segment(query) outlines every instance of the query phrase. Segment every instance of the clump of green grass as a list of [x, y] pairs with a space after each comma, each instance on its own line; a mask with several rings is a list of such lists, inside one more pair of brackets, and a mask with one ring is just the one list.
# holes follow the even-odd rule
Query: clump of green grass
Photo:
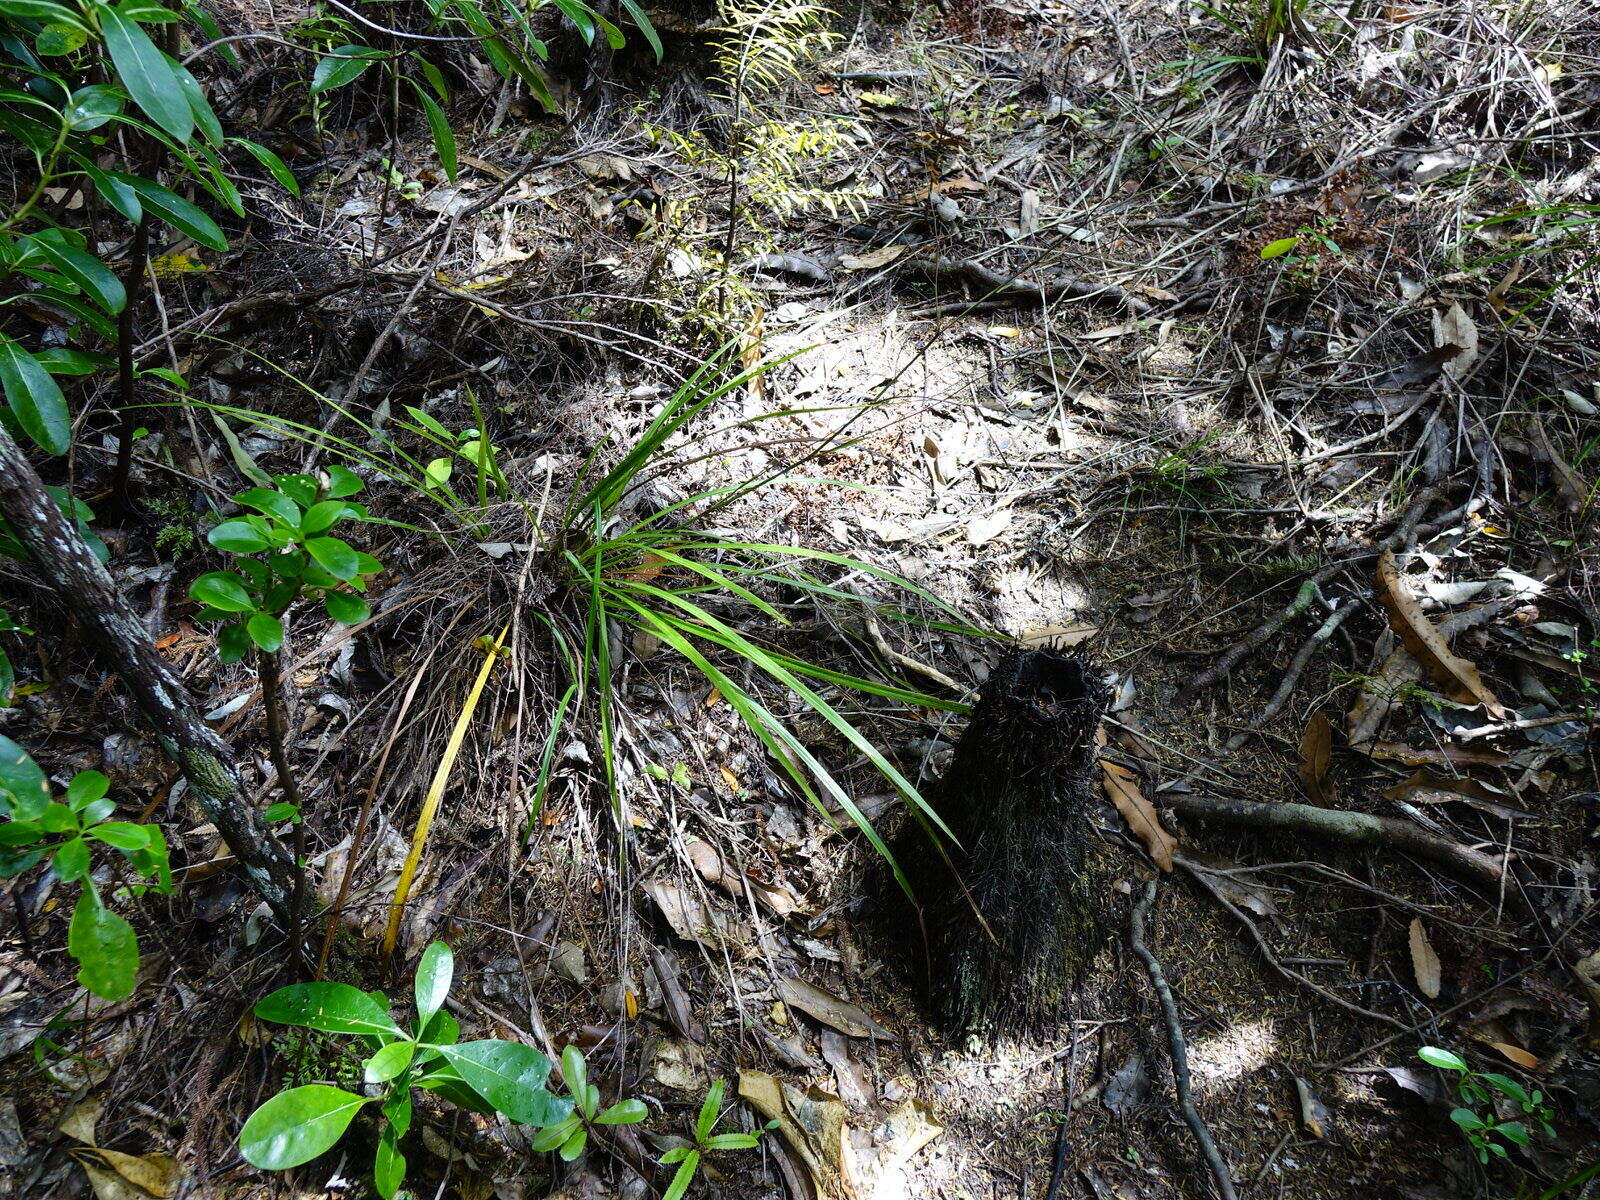
[[551, 558], [580, 618], [570, 634], [552, 622], [573, 679], [561, 701], [541, 770], [534, 812], [542, 796], [560, 723], [590, 704], [596, 713], [606, 776], [615, 796], [616, 756], [611, 632], [614, 626], [649, 634], [683, 657], [725, 699], [798, 789], [826, 815], [825, 796], [849, 817], [909, 892], [905, 877], [885, 842], [836, 776], [742, 677], [764, 677], [815, 715], [894, 788], [914, 815], [935, 836], [949, 831], [919, 790], [828, 696], [838, 688], [897, 703], [961, 713], [966, 705], [891, 682], [841, 672], [773, 646], [725, 614], [730, 600], [750, 616], [779, 629], [792, 623], [766, 596], [779, 588], [793, 589], [828, 605], [858, 606], [861, 602], [813, 573], [818, 569], [865, 573], [956, 615], [912, 582], [852, 557], [820, 550], [739, 539], [704, 532], [698, 525], [707, 514], [770, 482], [769, 478], [701, 492], [635, 521], [618, 516], [624, 498], [647, 465], [657, 462], [670, 439], [720, 398], [752, 381], [764, 368], [728, 376], [725, 353], [714, 356], [682, 386], [617, 464], [586, 486], [581, 482], [567, 502]]

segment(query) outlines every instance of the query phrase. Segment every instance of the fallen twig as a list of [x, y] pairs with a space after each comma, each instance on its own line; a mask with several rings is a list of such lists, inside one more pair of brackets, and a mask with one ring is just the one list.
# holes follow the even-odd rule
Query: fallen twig
[[1194, 1105], [1191, 1092], [1185, 1040], [1176, 1003], [1159, 962], [1145, 943], [1145, 922], [1158, 892], [1158, 880], [1148, 881], [1140, 898], [1133, 907], [1131, 920], [1130, 947], [1143, 963], [1161, 1004], [1168, 1037], [1175, 1086], [1180, 1113], [1194, 1135], [1223, 1200], [1236, 1200], [1231, 1174], [1216, 1143]]
[[1453, 735], [1456, 740], [1466, 741], [1518, 731], [1567, 723], [1580, 723], [1591, 724], [1600, 723], [1600, 714], [1590, 711], [1569, 713], [1488, 724], [1457, 732]]
[[1181, 856], [1176, 856], [1174, 861], [1180, 866], [1220, 904], [1236, 917], [1249, 933], [1264, 959], [1281, 976], [1313, 992], [1334, 1005], [1352, 1013], [1400, 1029], [1407, 1028], [1404, 1023], [1388, 1015], [1367, 1009], [1341, 998], [1283, 963], [1271, 950], [1257, 925], [1214, 884], [1199, 865]]
[[955, 284], [972, 288], [980, 301], [1004, 298], [1014, 302], [1039, 304], [1066, 299], [1097, 300], [1138, 315], [1150, 312], [1153, 306], [1119, 286], [1064, 277], [1042, 282], [1035, 282], [998, 272], [977, 262], [930, 255], [915, 255], [906, 260], [908, 265], [924, 274], [936, 284]]
[[1497, 900], [1506, 899], [1522, 909], [1527, 905], [1503, 863], [1479, 851], [1400, 820], [1294, 802], [1268, 803], [1176, 793], [1161, 793], [1159, 802], [1181, 815], [1250, 827], [1258, 830], [1324, 838], [1350, 845], [1382, 846], [1405, 851], [1433, 862]]

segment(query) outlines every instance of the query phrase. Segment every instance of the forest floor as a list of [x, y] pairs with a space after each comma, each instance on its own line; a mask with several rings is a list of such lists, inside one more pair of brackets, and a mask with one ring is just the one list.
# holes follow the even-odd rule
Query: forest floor
[[[1537, 1196], [1593, 1162], [1600, 1133], [1600, 798], [1587, 653], [1600, 639], [1592, 497], [1600, 374], [1600, 21], [1590, 4], [1306, 6], [1281, 30], [1229, 25], [1198, 5], [1015, 1], [896, 16], [871, 10], [781, 92], [783, 121], [827, 120], [851, 138], [802, 181], [828, 197], [739, 229], [746, 251], [721, 264], [730, 195], [707, 150], [679, 143], [706, 122], [695, 22], [662, 22], [668, 66], [628, 59], [608, 115], [565, 120], [494, 104], [460, 124], [461, 179], [447, 183], [424, 128], [339, 130], [293, 158], [304, 201], [250, 189], [251, 235], [226, 259], [179, 247], [158, 280], [164, 323], [144, 348], [187, 374], [206, 409], [156, 410], [138, 456], [142, 514], [102, 526], [116, 576], [219, 729], [242, 750], [263, 806], [276, 798], [254, 672], [220, 664], [185, 595], [192, 576], [218, 566], [202, 535], [253, 468], [300, 471], [341, 438], [381, 519], [363, 546], [383, 561], [371, 622], [350, 631], [307, 614], [291, 631], [294, 733], [313, 883], [325, 903], [338, 895], [364, 795], [375, 799], [329, 974], [378, 987], [375, 947], [422, 796], [493, 637], [506, 641], [446, 792], [401, 939], [405, 965], [436, 937], [456, 950], [455, 1015], [478, 1035], [583, 1045], [604, 1088], [685, 1129], [712, 1079], [787, 1106], [761, 1150], [713, 1157], [705, 1194], [963, 1200], [1216, 1195], [1175, 1099], [1166, 1021], [1127, 926], [1146, 880], [1161, 879], [1147, 939], [1176, 998], [1197, 1107], [1244, 1197]], [[815, 550], [832, 591], [765, 595], [789, 623], [737, 602], [711, 606], [751, 638], [823, 666], [970, 701], [1005, 642], [1072, 647], [1113, 675], [1104, 753], [1127, 785], [1091, 817], [1110, 862], [1105, 940], [1065, 1024], [1038, 1038], [953, 1039], [930, 1023], [918, 954], [886, 930], [881, 861], [850, 821], [807, 804], [718, 688], [648, 633], [608, 636], [617, 794], [609, 804], [597, 724], [554, 719], [569, 679], [541, 614], [573, 603], [547, 546], [565, 498], [624, 454], [730, 326], [744, 363], [772, 365], [710, 406], [628, 484], [625, 517], [771, 476], [771, 482], [686, 510], [704, 533]], [[111, 1007], [77, 989], [48, 877], [12, 887], [42, 954], [8, 924], [0, 966], [0, 1154], [20, 1197], [151, 1194], [71, 1157], [74, 1140], [159, 1157], [176, 1196], [365, 1195], [363, 1144], [270, 1178], [237, 1157], [239, 1124], [272, 1089], [349, 1067], [250, 1018], [250, 1004], [284, 980], [282, 942], [126, 705], [34, 597], [17, 606], [41, 634], [4, 727], [60, 776], [97, 766], [166, 821], [182, 888], [152, 907], [142, 987]], [[570, 1169], [487, 1117], [423, 1112], [411, 1157], [417, 1196], [647, 1196], [665, 1186], [598, 1148]], [[1496, 889], [1387, 843], [1360, 846], [1196, 817], [1202, 800], [1306, 803], [1393, 818], [1478, 852], [1503, 874]], [[1432, 1044], [1545, 1093], [1554, 1130], [1481, 1165], [1454, 1122], [1450, 1079], [1416, 1057]], [[381, 444], [427, 459], [409, 405], [454, 431], [483, 425], [506, 480], [479, 512], [383, 476]], [[961, 716], [831, 688], [826, 692], [914, 782], [938, 778]], [[832, 726], [739, 663], [729, 664], [886, 830], [905, 822], [895, 791]], [[71, 469], [91, 495], [115, 452], [112, 438], [82, 440]], [[469, 463], [443, 486], [470, 504]]]

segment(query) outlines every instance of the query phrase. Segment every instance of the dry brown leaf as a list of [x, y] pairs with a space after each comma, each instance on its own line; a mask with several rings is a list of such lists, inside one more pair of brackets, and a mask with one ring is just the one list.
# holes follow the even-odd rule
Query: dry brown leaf
[[1376, 673], [1364, 679], [1346, 720], [1346, 740], [1352, 746], [1360, 746], [1372, 740], [1404, 687], [1422, 677], [1422, 665], [1402, 647], [1396, 647], [1384, 660]]
[[1107, 759], [1101, 759], [1104, 791], [1137, 837], [1142, 841], [1151, 857], [1162, 871], [1172, 872], [1174, 855], [1179, 843], [1161, 824], [1155, 809], [1143, 795], [1136, 777], [1124, 767]]
[[1532, 423], [1535, 450], [1551, 469], [1569, 512], [1581, 512], [1587, 505], [1589, 491], [1571, 465], [1562, 457], [1549, 437], [1548, 432], [1542, 419], [1535, 417]]
[[138, 1156], [100, 1148], [96, 1153], [121, 1176], [151, 1196], [164, 1200], [172, 1194], [176, 1173], [176, 1161], [169, 1155], [157, 1153]]
[[857, 255], [846, 255], [841, 257], [840, 262], [843, 269], [854, 271], [874, 269], [885, 266], [895, 261], [907, 253], [909, 247], [902, 245], [888, 245]]
[[1380, 742], [1371, 746], [1369, 752], [1375, 759], [1398, 762], [1411, 768], [1428, 765], [1447, 767], [1475, 765], [1484, 766], [1504, 766], [1508, 760], [1505, 754], [1490, 750], [1481, 750], [1452, 746], [1437, 748], [1417, 748], [1404, 743]]
[[1476, 666], [1453, 653], [1443, 637], [1424, 613], [1401, 577], [1393, 551], [1385, 551], [1379, 561], [1376, 578], [1377, 597], [1396, 633], [1409, 651], [1438, 683], [1447, 688], [1452, 699], [1464, 704], [1482, 704], [1491, 716], [1498, 718], [1506, 716], [1506, 710], [1484, 684]]
[[1429, 999], [1437, 999], [1441, 991], [1442, 978], [1441, 963], [1429, 940], [1425, 929], [1420, 919], [1413, 919], [1410, 924], [1409, 940], [1413, 969], [1419, 990]]
[[1019, 635], [1018, 640], [1023, 647], [1036, 647], [1047, 646], [1058, 649], [1074, 647], [1099, 633], [1098, 627], [1084, 622], [1073, 622], [1068, 624], [1030, 626]]
[[897, 1042], [897, 1037], [878, 1023], [860, 1007], [845, 1000], [822, 988], [796, 977], [786, 977], [778, 981], [777, 992], [784, 1003], [849, 1036], [859, 1038], [873, 1037]]
[[1306, 1081], [1295, 1075], [1294, 1081], [1300, 1105], [1302, 1124], [1317, 1140], [1327, 1140], [1331, 1129], [1330, 1115], [1327, 1107]]
[[779, 1134], [800, 1159], [819, 1195], [825, 1197], [844, 1197], [848, 1195], [843, 1176], [847, 1138], [846, 1109], [842, 1102], [819, 1089], [801, 1090], [762, 1071], [740, 1069], [738, 1094], [767, 1119], [777, 1121]]
[[741, 957], [748, 957], [753, 951], [749, 943], [749, 931], [740, 921], [724, 913], [711, 909], [696, 896], [674, 882], [663, 880], [652, 880], [644, 885], [646, 891], [652, 898], [675, 933], [685, 940], [695, 941], [714, 949], [726, 949]]
[[1433, 323], [1434, 342], [1436, 347], [1457, 346], [1460, 351], [1444, 363], [1444, 373], [1453, 381], [1458, 381], [1465, 377], [1477, 360], [1479, 351], [1478, 331], [1475, 323], [1459, 303], [1453, 303], [1443, 313], [1435, 312]]
[[1299, 745], [1299, 779], [1309, 798], [1320, 804], [1327, 804], [1331, 798], [1327, 777], [1331, 762], [1333, 727], [1326, 715], [1319, 710], [1308, 720]]
[[1538, 1057], [1526, 1050], [1513, 1044], [1497, 1041], [1490, 1041], [1489, 1045], [1500, 1053], [1510, 1061], [1527, 1070], [1534, 1070], [1540, 1067], [1541, 1061]]

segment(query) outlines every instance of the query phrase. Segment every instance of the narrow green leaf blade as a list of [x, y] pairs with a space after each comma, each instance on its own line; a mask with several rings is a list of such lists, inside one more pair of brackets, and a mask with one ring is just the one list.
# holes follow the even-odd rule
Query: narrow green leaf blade
[[97, 7], [103, 34], [119, 78], [137, 104], [158, 125], [181, 143], [188, 141], [194, 129], [194, 114], [181, 82], [174, 74], [164, 56], [138, 24], [107, 4]]

